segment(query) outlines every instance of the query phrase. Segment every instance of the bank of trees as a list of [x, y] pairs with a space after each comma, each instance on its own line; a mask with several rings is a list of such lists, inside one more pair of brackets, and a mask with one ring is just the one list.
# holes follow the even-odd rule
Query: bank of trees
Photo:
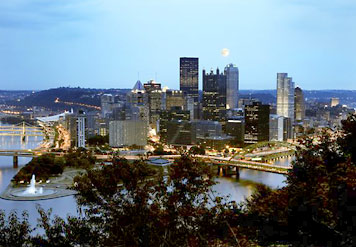
[[96, 136], [89, 137], [87, 140], [88, 145], [91, 146], [101, 146], [109, 144], [109, 135], [102, 136], [100, 135], [94, 135]]
[[[293, 170], [287, 175], [287, 185], [281, 189], [273, 190], [262, 185], [258, 186], [256, 192], [246, 202], [239, 206], [215, 195], [210, 191], [215, 182], [210, 167], [199, 160], [185, 155], [175, 161], [166, 177], [152, 170], [142, 161], [129, 162], [124, 159], [116, 158], [112, 165], [94, 170], [90, 168], [85, 175], [75, 178], [78, 204], [85, 212], [85, 217], [73, 217], [65, 221], [58, 218], [51, 220], [49, 214], [40, 210], [41, 214], [40, 227], [45, 228], [44, 235], [33, 236], [26, 220], [19, 220], [15, 215], [6, 220], [0, 215], [0, 229], [6, 242], [0, 242], [0, 245], [27, 246], [239, 246], [267, 246], [278, 244], [289, 246], [355, 246], [356, 189], [356, 116], [351, 116], [343, 124], [343, 134], [338, 136], [326, 131], [317, 138], [304, 140], [296, 152], [296, 159]], [[24, 237], [19, 239], [19, 231]]]
[[79, 150], [72, 150], [64, 155], [63, 157], [58, 157], [53, 154], [47, 154], [34, 158], [27, 164], [14, 176], [13, 181], [18, 184], [21, 181], [29, 182], [34, 173], [36, 177], [36, 180], [40, 180], [44, 181], [48, 180], [48, 178], [62, 174], [65, 167], [71, 167], [78, 168], [87, 169], [91, 167], [95, 164], [95, 157], [90, 153], [84, 149]]
[[356, 215], [356, 116], [352, 115], [343, 124], [343, 133], [333, 133], [329, 131], [325, 131], [317, 137], [304, 139], [296, 153], [296, 159], [293, 169], [287, 176], [287, 187], [274, 191], [261, 185], [254, 195], [247, 201], [245, 210], [239, 219], [244, 227], [240, 229], [262, 245], [267, 245], [273, 243], [284, 243], [296, 246], [355, 246], [356, 229], [354, 220]]

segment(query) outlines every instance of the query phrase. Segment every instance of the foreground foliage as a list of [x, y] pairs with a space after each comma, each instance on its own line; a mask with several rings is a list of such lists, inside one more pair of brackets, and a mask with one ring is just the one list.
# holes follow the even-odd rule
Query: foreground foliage
[[114, 159], [113, 164], [98, 169], [88, 168], [87, 173], [75, 179], [75, 189], [79, 192], [77, 199], [79, 207], [85, 213], [83, 217], [71, 217], [63, 220], [39, 209], [40, 214], [39, 227], [44, 229], [44, 234], [33, 236], [33, 229], [29, 226], [26, 214], [20, 220], [15, 213], [7, 218], [0, 213], [0, 245], [7, 246], [241, 246], [266, 246], [281, 244], [288, 246], [355, 246], [356, 227], [356, 116], [350, 116], [343, 124], [343, 132], [337, 133], [326, 131], [316, 138], [309, 138], [302, 141], [297, 151], [293, 170], [288, 174], [286, 186], [281, 189], [273, 190], [262, 185], [257, 186], [257, 191], [240, 207], [219, 197], [215, 197], [210, 187], [215, 184], [210, 167], [198, 159], [185, 155], [175, 161], [165, 176], [161, 173], [157, 173], [141, 160], [133, 162], [118, 157]]
[[[231, 246], [239, 244], [243, 246], [251, 246], [250, 242], [246, 240], [231, 227], [229, 221], [232, 216], [231, 204], [226, 202], [223, 198], [214, 196], [211, 186], [215, 184], [212, 168], [200, 160], [183, 154], [182, 157], [176, 160], [165, 176], [150, 167], [142, 160], [132, 162], [118, 157], [113, 160], [113, 164], [94, 169], [88, 169], [86, 174], [75, 178], [75, 189], [79, 192], [77, 199], [78, 204], [85, 214], [82, 218], [71, 217], [64, 220], [57, 217], [51, 220], [51, 214], [40, 209], [40, 217], [38, 227], [44, 229], [44, 235], [31, 236], [32, 228], [26, 228], [27, 232], [23, 234], [22, 243], [18, 246]], [[14, 224], [10, 221], [1, 222], [7, 227]], [[15, 229], [21, 223], [15, 223]], [[23, 221], [28, 225], [27, 219]]]
[[247, 201], [244, 216], [239, 219], [245, 227], [241, 229], [252, 238], [258, 240], [260, 244], [265, 245], [278, 242], [291, 244], [295, 246], [356, 246], [356, 224], [355, 220], [356, 214], [356, 147], [355, 143], [356, 137], [356, 117], [353, 115], [343, 122], [343, 133], [336, 133], [326, 131], [316, 138], [308, 138], [302, 141], [297, 151], [296, 158], [293, 169], [289, 174], [287, 180], [287, 186], [276, 191], [271, 190], [261, 185], [255, 194]]
[[228, 206], [221, 199], [212, 195], [211, 186], [215, 184], [212, 171], [206, 164], [196, 159], [185, 155], [176, 160], [169, 171], [169, 175], [165, 177], [161, 174], [157, 174], [142, 161], [130, 162], [124, 159], [115, 159], [112, 166], [106, 166], [100, 170], [91, 170], [85, 175], [76, 179], [77, 189], [80, 193], [78, 199], [78, 203], [86, 208], [89, 221], [96, 229], [100, 229], [100, 242], [105, 246], [121, 245], [126, 246], [206, 246], [219, 239], [223, 241], [230, 241], [224, 234], [229, 231], [225, 212]]
[[95, 157], [93, 156], [87, 151], [85, 149], [81, 150], [72, 150], [68, 153], [61, 157], [57, 157], [53, 154], [47, 154], [34, 158], [27, 164], [14, 176], [13, 181], [18, 184], [21, 181], [29, 182], [33, 174], [35, 174], [37, 180], [41, 180], [45, 181], [49, 179], [48, 178], [59, 175], [63, 173], [64, 168], [68, 167], [81, 168], [85, 169], [91, 167], [95, 162]]

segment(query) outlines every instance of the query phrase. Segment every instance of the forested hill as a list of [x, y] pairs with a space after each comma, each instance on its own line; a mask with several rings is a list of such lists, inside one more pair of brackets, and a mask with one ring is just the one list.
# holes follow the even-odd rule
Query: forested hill
[[103, 94], [124, 95], [130, 89], [97, 89], [77, 88], [62, 87], [40, 91], [33, 93], [23, 99], [19, 101], [11, 101], [6, 104], [12, 105], [30, 107], [36, 106], [48, 108], [54, 110], [68, 109], [68, 107], [75, 108], [83, 107], [83, 105], [96, 106], [100, 106], [100, 96]]
[[[329, 102], [331, 98], [335, 97], [340, 99], [340, 104], [344, 104], [352, 107], [356, 107], [356, 90], [303, 90], [305, 99], [308, 101], [313, 101], [327, 103]], [[276, 90], [270, 89], [272, 90], [240, 90], [240, 98], [254, 98], [259, 100], [264, 103], [269, 104], [276, 103], [276, 94], [277, 94]]]

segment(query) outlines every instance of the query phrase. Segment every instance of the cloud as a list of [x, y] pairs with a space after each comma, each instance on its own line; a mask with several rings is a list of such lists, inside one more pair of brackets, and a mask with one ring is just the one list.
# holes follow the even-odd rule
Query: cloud
[[89, 20], [92, 15], [94, 14], [92, 6], [97, 2], [93, 0], [89, 1], [80, 0], [76, 1], [67, 1], [35, 0], [31, 1], [27, 0], [13, 0], [9, 1], [0, 1], [0, 28], [11, 29], [30, 29], [37, 30], [52, 27], [58, 24], [85, 21]]
[[298, 6], [302, 6], [314, 9], [319, 11], [325, 13], [329, 14], [330, 16], [345, 17], [355, 16], [356, 6], [356, 2], [353, 0], [322, 0], [324, 1], [316, 0], [292, 0], [290, 1], [283, 1], [283, 3], [290, 5]]

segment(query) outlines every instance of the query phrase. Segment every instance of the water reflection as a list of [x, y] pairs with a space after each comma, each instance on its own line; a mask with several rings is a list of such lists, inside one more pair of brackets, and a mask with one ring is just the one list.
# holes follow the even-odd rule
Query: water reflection
[[[253, 192], [256, 186], [256, 183], [264, 183], [272, 188], [276, 188], [284, 186], [285, 175], [245, 169], [240, 169], [240, 179], [238, 180], [234, 177], [221, 177], [217, 178], [218, 184], [212, 188], [216, 191], [216, 195], [227, 196], [229, 195], [231, 200], [239, 202], [250, 196]], [[35, 201], [9, 201], [0, 199], [0, 210], [5, 210], [6, 214], [13, 210], [17, 210], [19, 214], [24, 210], [28, 211], [29, 215], [30, 223], [35, 226], [37, 223], [37, 219], [39, 216], [37, 212], [36, 205], [39, 205], [46, 210], [51, 208], [53, 209], [53, 213], [61, 217], [65, 217], [68, 215], [78, 215], [77, 211], [75, 198], [72, 195], [67, 197], [59, 198], [49, 200]], [[19, 168], [13, 168], [12, 161], [13, 163], [12, 157], [0, 156], [0, 192], [4, 191], [17, 171], [23, 166], [30, 161], [31, 158], [23, 157], [19, 157]], [[33, 149], [37, 147], [42, 140], [42, 137], [30, 137], [26, 139], [26, 143], [21, 141], [21, 137], [11, 136], [6, 137], [2, 136], [0, 139], [0, 149]], [[291, 161], [287, 159], [283, 161], [286, 164]]]

